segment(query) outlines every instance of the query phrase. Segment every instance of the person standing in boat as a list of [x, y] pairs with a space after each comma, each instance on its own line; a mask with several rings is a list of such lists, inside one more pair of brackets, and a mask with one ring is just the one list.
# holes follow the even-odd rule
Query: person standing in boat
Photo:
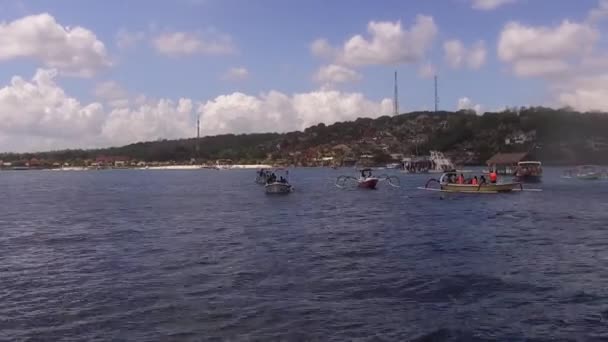
[[497, 182], [498, 177], [497, 174], [495, 167], [490, 173], [489, 175], [490, 181], [492, 184], [496, 184]]

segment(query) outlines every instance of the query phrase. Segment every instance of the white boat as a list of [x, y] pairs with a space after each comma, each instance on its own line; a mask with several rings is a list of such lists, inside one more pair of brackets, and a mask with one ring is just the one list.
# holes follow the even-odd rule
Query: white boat
[[219, 170], [226, 170], [231, 169], [233, 168], [233, 164], [232, 160], [228, 159], [219, 159], [215, 161], [217, 162], [216, 163], [215, 167]]
[[430, 156], [429, 160], [432, 162], [432, 166], [429, 170], [430, 173], [443, 173], [452, 171], [456, 170], [454, 165], [442, 152], [438, 151], [430, 151]]
[[[286, 194], [290, 193], [294, 190], [293, 186], [289, 183], [289, 171], [282, 168], [278, 168], [272, 171], [267, 179], [265, 186], [265, 194]], [[284, 173], [284, 176], [280, 175]], [[279, 177], [276, 175], [279, 174]]]

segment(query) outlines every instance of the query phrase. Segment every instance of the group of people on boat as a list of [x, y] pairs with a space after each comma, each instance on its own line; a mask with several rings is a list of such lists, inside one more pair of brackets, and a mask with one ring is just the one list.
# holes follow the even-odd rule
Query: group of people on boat
[[[463, 184], [474, 185], [487, 184], [488, 180], [486, 178], [484, 174], [479, 177], [475, 176], [471, 178], [465, 178], [463, 173], [459, 174], [461, 175], [451, 174], [447, 178], [447, 182], [453, 184]], [[492, 184], [497, 184], [498, 176], [496, 170], [492, 170], [489, 174], [489, 182]]]
[[281, 176], [277, 177], [275, 173], [267, 170], [261, 169], [261, 170], [257, 172], [260, 177], [264, 177], [266, 180], [266, 184], [277, 183], [275, 182], [284, 183], [288, 183], [287, 179], [285, 177]]

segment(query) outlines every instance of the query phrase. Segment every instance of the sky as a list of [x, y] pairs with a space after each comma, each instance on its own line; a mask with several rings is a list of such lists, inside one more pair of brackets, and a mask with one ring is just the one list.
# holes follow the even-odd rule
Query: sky
[[228, 133], [281, 132], [299, 130], [316, 124], [393, 114], [393, 72], [398, 71], [399, 113], [434, 109], [433, 76], [438, 76], [440, 110], [502, 111], [505, 107], [541, 105], [557, 108], [567, 106], [583, 111], [608, 110], [608, 41], [604, 34], [608, 21], [608, 0], [436, 0], [430, 1], [372, 0], [295, 1], [291, 0], [133, 0], [118, 1], [42, 0], [0, 0], [0, 152], [117, 146], [135, 142], [196, 136], [197, 119], [203, 136]]

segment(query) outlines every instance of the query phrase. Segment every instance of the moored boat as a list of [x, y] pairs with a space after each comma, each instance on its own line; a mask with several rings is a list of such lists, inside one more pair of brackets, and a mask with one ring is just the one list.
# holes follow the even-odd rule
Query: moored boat
[[596, 180], [600, 179], [601, 175], [601, 173], [598, 169], [598, 168], [593, 165], [583, 165], [578, 167], [575, 176], [577, 179], [584, 180]]
[[520, 182], [528, 182], [532, 183], [541, 181], [543, 171], [542, 169], [542, 165], [540, 161], [520, 161], [517, 165], [515, 172], [515, 179]]

